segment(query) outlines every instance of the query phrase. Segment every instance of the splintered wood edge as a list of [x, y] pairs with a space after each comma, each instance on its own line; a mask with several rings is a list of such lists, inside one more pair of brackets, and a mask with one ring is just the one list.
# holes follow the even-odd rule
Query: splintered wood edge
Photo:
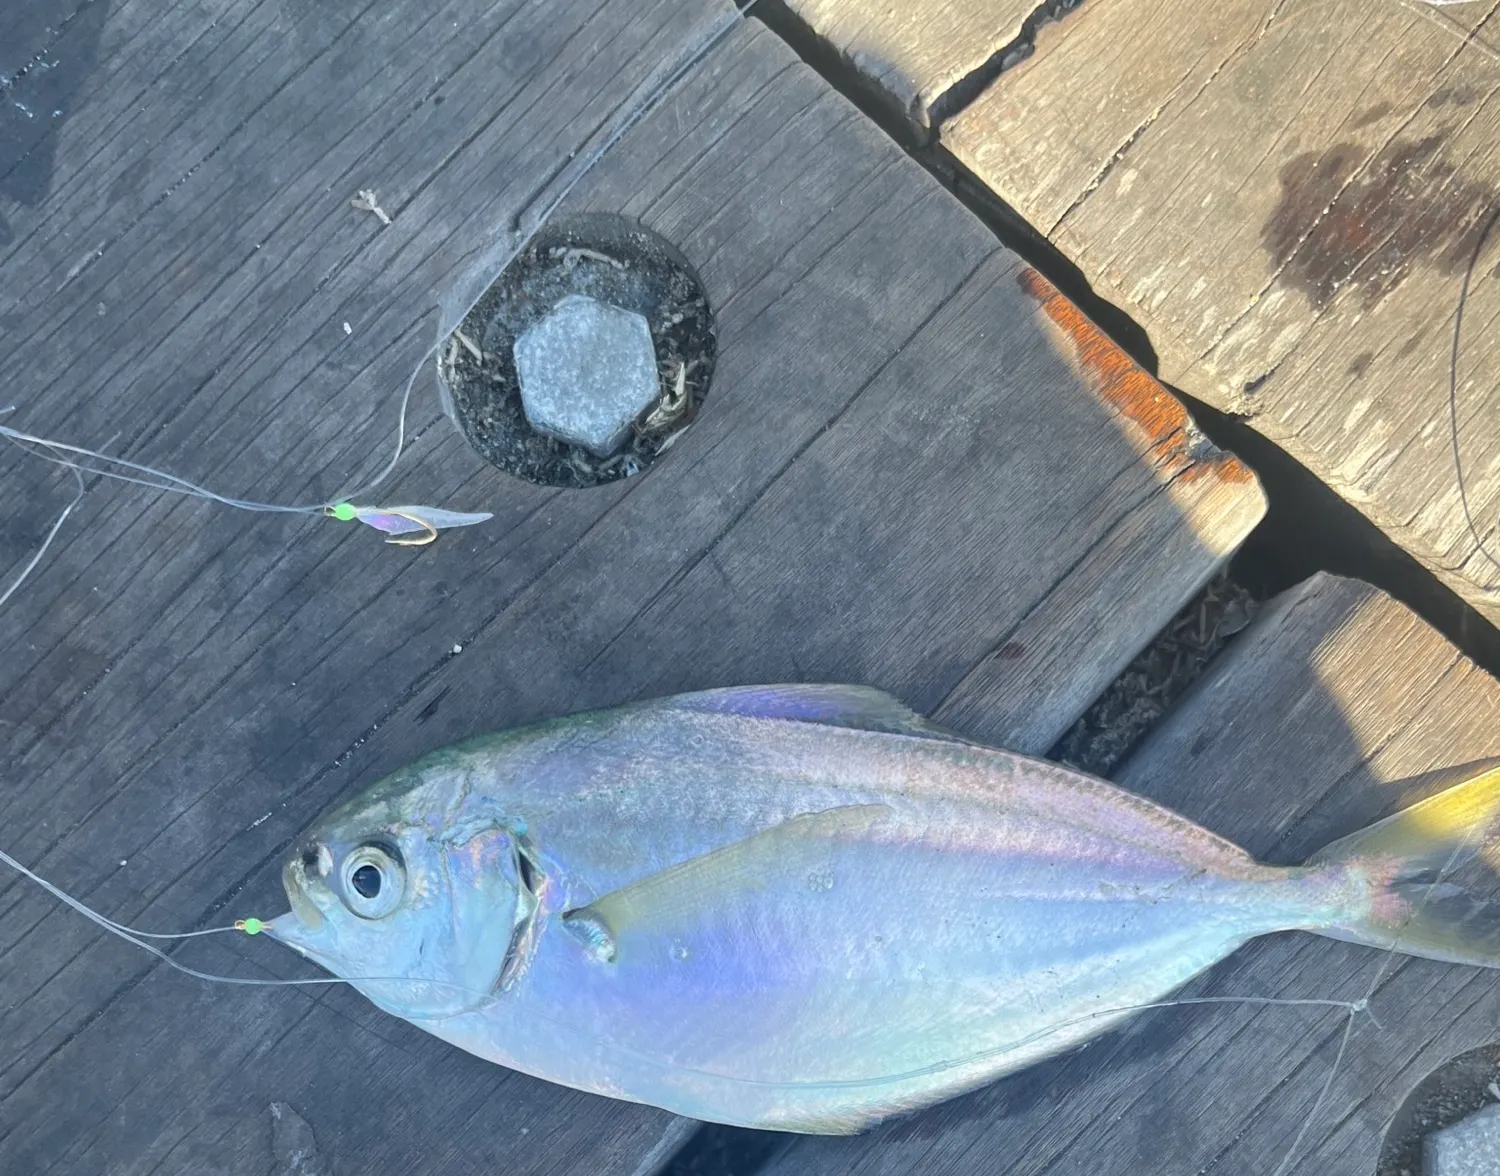
[[945, 94], [992, 70], [995, 58], [1027, 37], [1027, 25], [1043, 7], [1039, 0], [925, 0], [920, 4], [894, 4], [884, 0], [784, 0], [786, 13], [796, 22], [798, 34], [818, 39], [859, 75], [863, 87], [921, 131], [933, 129], [934, 107]]
[[[1142, 231], [1121, 206], [1106, 225], [1078, 221], [1128, 151], [1133, 152], [1120, 195], [1144, 152], [1165, 138], [1192, 157], [1196, 141], [1185, 123], [1155, 125], [1165, 110], [1177, 112], [1193, 88], [1230, 85], [1212, 61], [1237, 61], [1247, 54], [1291, 53], [1299, 40], [1295, 22], [1288, 38], [1269, 39], [1263, 12], [1244, 2], [1194, 9], [1194, 36], [1175, 51], [1146, 40], [1079, 90], [1067, 72], [1093, 48], [1115, 45], [1127, 25], [1120, 6], [1079, 8], [1081, 20], [1055, 29], [1031, 61], [1001, 78], [943, 126], [943, 143], [974, 176], [1068, 254], [1090, 279], [1151, 332], [1169, 376], [1218, 408], [1247, 415], [1253, 428], [1285, 450], [1482, 615], [1500, 625], [1500, 579], [1457, 504], [1445, 445], [1428, 445], [1429, 458], [1415, 457], [1428, 427], [1449, 428], [1442, 416], [1382, 389], [1377, 398], [1396, 419], [1391, 464], [1346, 471], [1362, 440], [1349, 425], [1330, 436], [1319, 414], [1335, 420], [1367, 393], [1348, 392], [1342, 405], [1326, 387], [1359, 348], [1350, 339], [1331, 343], [1341, 320], [1350, 327], [1366, 317], [1354, 306], [1329, 315], [1310, 314], [1290, 346], [1291, 325], [1262, 317], [1268, 297], [1297, 289], [1275, 266], [1276, 284], [1252, 295], [1209, 341], [1188, 328], [1205, 307], [1177, 295], [1144, 297], [1150, 265], [1119, 260], [1120, 243]], [[1431, 115], [1436, 96], [1410, 80], [1404, 72], [1377, 95], [1353, 83], [1336, 111], [1319, 102], [1291, 121], [1313, 137], [1289, 137], [1311, 155], [1325, 158], [1360, 129], [1365, 112], [1382, 117]], [[1124, 102], [1132, 117], [1121, 120], [1118, 140], [1065, 137], [1068, 125], [1092, 108], [1093, 94], [1111, 94], [1110, 76], [1153, 79]], [[1454, 183], [1494, 187], [1494, 167], [1468, 149], [1484, 139], [1479, 105], [1472, 118], [1453, 128], [1426, 128], [1455, 153]], [[1456, 25], [1440, 38], [1429, 27], [1431, 56], [1448, 70], [1466, 30]], [[1280, 370], [1296, 390], [1258, 401], [1247, 393]], [[1254, 217], [1223, 231], [1254, 232], [1251, 220], [1282, 215], [1271, 208], [1273, 181]], [[1457, 297], [1458, 277], [1439, 266], [1436, 278], [1442, 298]], [[1161, 16], [1189, 6], [1141, 1], [1136, 16]], [[1256, 192], [1266, 181], [1258, 175], [1239, 176], [1230, 193]], [[1366, 180], [1380, 159], [1375, 147], [1347, 181]], [[1438, 335], [1433, 354], [1446, 355], [1437, 320], [1417, 325]], [[1403, 4], [1420, 18], [1420, 3], [1385, 5], [1390, 21], [1398, 18]], [[1455, 68], [1440, 79], [1445, 89], [1459, 89], [1464, 79]], [[1242, 268], [1243, 256], [1219, 254], [1220, 264]], [[1198, 179], [1206, 201], [1226, 193]], [[1477, 331], [1463, 347], [1477, 356], [1483, 343]], [[1399, 390], [1409, 373], [1399, 367], [1390, 378]], [[1493, 62], [1479, 56], [1470, 68], [1493, 71]], [[1232, 123], [1234, 109], [1216, 108], [1216, 118]], [[1480, 479], [1477, 460], [1466, 474], [1471, 487]], [[1473, 453], [1484, 452], [1478, 436], [1464, 442]], [[1422, 494], [1411, 488], [1429, 479], [1436, 488]], [[1192, 61], [1212, 44], [1212, 60]], [[1210, 252], [1219, 253], [1221, 234], [1214, 234]], [[1406, 43], [1392, 30], [1391, 45]]]

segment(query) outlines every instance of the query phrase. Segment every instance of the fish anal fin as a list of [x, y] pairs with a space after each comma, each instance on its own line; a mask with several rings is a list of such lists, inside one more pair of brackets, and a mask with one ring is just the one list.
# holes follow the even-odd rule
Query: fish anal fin
[[[892, 1115], [852, 1111], [843, 1113], [797, 1117], [773, 1116], [770, 1121], [760, 1126], [788, 1133], [827, 1136], [852, 1136], [864, 1133]], [[891, 1114], [900, 1114], [899, 1110]]]

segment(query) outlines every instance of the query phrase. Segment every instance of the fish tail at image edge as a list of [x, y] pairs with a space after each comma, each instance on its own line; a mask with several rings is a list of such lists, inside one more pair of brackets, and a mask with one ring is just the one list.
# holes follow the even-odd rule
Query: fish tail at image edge
[[1500, 968], [1500, 903], [1484, 900], [1443, 878], [1451, 871], [1483, 854], [1491, 867], [1500, 870], [1500, 759], [1488, 759], [1443, 773], [1446, 779], [1458, 781], [1424, 800], [1328, 845], [1308, 860], [1308, 867], [1342, 866], [1364, 883], [1366, 900], [1356, 918], [1317, 930], [1329, 937], [1440, 961]]

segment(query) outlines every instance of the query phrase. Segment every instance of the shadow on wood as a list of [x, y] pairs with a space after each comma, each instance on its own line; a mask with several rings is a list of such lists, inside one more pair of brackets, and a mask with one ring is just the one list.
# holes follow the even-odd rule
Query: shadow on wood
[[[515, 482], [480, 462], [423, 394], [391, 498], [491, 509], [494, 521], [410, 551], [307, 517], [244, 515], [131, 487], [100, 486], [0, 623], [0, 740], [8, 772], [0, 813], [7, 849], [112, 917], [151, 928], [186, 929], [280, 908], [274, 862], [327, 805], [438, 744], [567, 711], [695, 687], [785, 679], [864, 681], [995, 741], [1042, 751], [1236, 548], [1265, 506], [1245, 469], [1203, 443], [1180, 408], [766, 31], [743, 25], [614, 150], [566, 206], [634, 215], [680, 247], [710, 287], [721, 343], [714, 395], [683, 440], [642, 479], [565, 493]], [[557, 4], [455, 0], [397, 18], [343, 5], [270, 4], [228, 17], [207, 0], [161, 16], [123, 9], [59, 147], [49, 197], [18, 220], [0, 303], [11, 392], [30, 427], [114, 451], [263, 499], [317, 501], [386, 459], [397, 391], [435, 334], [434, 304], [473, 284], [499, 233], [659, 63], [727, 10], [710, 1], [617, 0], [586, 12]], [[168, 973], [20, 882], [0, 888], [0, 1166], [8, 1171], [233, 1172], [272, 1169], [271, 1104], [296, 1112], [334, 1169], [630, 1174], [652, 1166], [683, 1138], [684, 1124], [654, 1110], [579, 1095], [476, 1061], [336, 988], [228, 990]], [[262, 941], [233, 939], [183, 947], [195, 964], [251, 976], [307, 976], [297, 961]], [[23, 561], [46, 515], [6, 535], [5, 561]], [[36, 477], [18, 453], [3, 453], [0, 480]], [[391, 226], [348, 203], [374, 188]]]
[[[1298, 933], [1256, 940], [1182, 992], [1184, 996], [1244, 996], [1357, 1001], [1369, 995], [1377, 1022], [1360, 1019], [1318, 1114], [1309, 1120], [1329, 1079], [1347, 1020], [1340, 1010], [1215, 1004], [1144, 1012], [1121, 1031], [950, 1104], [852, 1140], [797, 1140], [767, 1171], [769, 1176], [895, 1173], [950, 1176], [993, 1171], [1101, 1176], [1149, 1171], [1184, 1176], [1217, 1167], [1240, 1173], [1364, 1176], [1374, 1171], [1390, 1118], [1413, 1087], [1451, 1056], [1492, 1040], [1499, 999], [1487, 971], [1395, 956]], [[1399, 605], [1355, 582], [1319, 577], [1284, 596], [1245, 633], [1116, 775], [1121, 785], [1161, 801], [1268, 861], [1298, 863], [1324, 844], [1418, 798], [1384, 784], [1497, 752], [1500, 686]], [[1307, 1136], [1283, 1169], [1304, 1122]]]

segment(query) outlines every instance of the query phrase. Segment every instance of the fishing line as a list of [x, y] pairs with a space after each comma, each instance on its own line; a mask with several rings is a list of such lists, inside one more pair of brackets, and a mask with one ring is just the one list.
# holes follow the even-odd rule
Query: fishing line
[[[1347, 1011], [1352, 1015], [1368, 1011], [1365, 1002], [1352, 1002], [1332, 999], [1312, 999], [1245, 996], [1220, 996], [1196, 998], [1182, 998], [1094, 1010], [1056, 1023], [999, 1046], [962, 1057], [911, 1070], [867, 1078], [843, 1080], [771, 1081], [739, 1077], [701, 1068], [671, 1062], [670, 1069], [743, 1086], [782, 1089], [802, 1088], [856, 1090], [930, 1077], [984, 1062], [1057, 1035], [1062, 1030], [1091, 1021], [1128, 1014], [1196, 1004], [1240, 1004], [1333, 1007]], [[560, 1029], [593, 1044], [602, 1044], [659, 1068], [668, 1066], [658, 1057], [643, 1053], [637, 1048], [550, 1017], [529, 1008], [527, 1014], [555, 1025]], [[1071, 1042], [1060, 1048], [1080, 1045], [1084, 1042]]]
[[[496, 994], [422, 976], [336, 976], [299, 979], [265, 979], [226, 976], [194, 969], [174, 959], [145, 939], [178, 940], [239, 931], [253, 937], [267, 932], [275, 936], [274, 925], [251, 916], [229, 925], [181, 933], [160, 933], [141, 931], [106, 917], [0, 849], [0, 861], [107, 932], [143, 950], [180, 972], [203, 981], [244, 986], [296, 986], [390, 982], [430, 984], [492, 999]], [[1079, 1024], [1111, 1016], [1191, 1005], [1234, 1004], [1271, 1005], [1343, 1009], [1353, 1017], [1368, 1010], [1369, 998], [1354, 1002], [1329, 998], [1295, 998], [1229, 995], [1179, 998], [1098, 1009], [1051, 1025], [989, 1051], [897, 1075], [847, 1084], [856, 1086], [926, 1076], [967, 1065], [1019, 1049]], [[630, 1048], [556, 1021], [568, 1031], [617, 1048]], [[415, 1017], [419, 1020], [443, 1019], [452, 1013], [436, 1017]], [[807, 1083], [820, 1086], [841, 1084]]]
[[[867, 1089], [935, 1075], [976, 1065], [1060, 1034], [1071, 1027], [1096, 1020], [1150, 1011], [1197, 1005], [1238, 1004], [1340, 1009], [1348, 1014], [1330, 1076], [1274, 1176], [1282, 1176], [1329, 1095], [1351, 1040], [1356, 1017], [1361, 1013], [1370, 1014], [1370, 1002], [1400, 945], [1399, 930], [1363, 1000], [1351, 1001], [1328, 998], [1297, 998], [1229, 995], [1178, 998], [1092, 1010], [982, 1052], [901, 1073], [844, 1081], [770, 1082], [714, 1072], [703, 1068], [671, 1064], [672, 1069], [740, 1086], [760, 1088]], [[110, 934], [136, 946], [178, 972], [204, 982], [241, 987], [306, 987], [376, 983], [404, 983], [456, 991], [477, 998], [471, 1006], [430, 1016], [416, 1013], [396, 1014], [414, 1023], [441, 1021], [476, 1011], [499, 999], [493, 989], [484, 990], [424, 976], [328, 976], [293, 979], [271, 979], [229, 976], [204, 971], [181, 963], [144, 939], [185, 939], [237, 930], [253, 936], [268, 932], [275, 936], [274, 926], [255, 918], [240, 919], [232, 925], [176, 934], [143, 932], [105, 917], [1, 850], [1, 861]], [[562, 1033], [621, 1052], [657, 1069], [670, 1064], [629, 1044], [530, 1009], [528, 1015], [552, 1025]], [[1465, 850], [1462, 842], [1424, 894], [1422, 903], [1408, 920], [1415, 917], [1428, 902], [1436, 886]]]
[[[209, 500], [243, 510], [256, 512], [319, 513], [329, 504], [281, 505], [227, 497], [172, 474], [153, 467], [60, 441], [41, 437], [0, 424], [0, 434], [25, 452], [70, 469], [140, 486]], [[131, 476], [64, 457], [59, 450], [120, 466], [158, 479], [153, 481]]]
[[1478, 26], [1473, 30], [1467, 30], [1450, 18], [1430, 10], [1435, 6], [1440, 7], [1464, 3], [1472, 3], [1478, 0], [1394, 0], [1397, 4], [1439, 28], [1454, 38], [1474, 47], [1496, 62], [1500, 62], [1500, 51], [1478, 36]]
[[[409, 407], [420, 372], [439, 351], [450, 331], [440, 331], [440, 337], [415, 365], [399, 400], [395, 452], [371, 480], [329, 501], [294, 505], [258, 502], [224, 495], [154, 467], [0, 425], [0, 434], [33, 455], [70, 469], [78, 491], [60, 514], [37, 551], [0, 598], [2, 606], [34, 570], [85, 493], [84, 472], [164, 492], [202, 498], [243, 511], [328, 515], [348, 521], [361, 516], [347, 500], [370, 493], [394, 473], [404, 452]], [[1333, 1088], [1360, 1013], [1370, 1014], [1370, 1003], [1398, 950], [1399, 932], [1362, 1000], [1228, 996], [1181, 998], [1092, 1011], [970, 1058], [880, 1080], [892, 1081], [940, 1072], [1015, 1050], [1081, 1023], [1112, 1016], [1193, 1005], [1226, 1004], [1278, 1005], [1342, 1009], [1348, 1016], [1329, 1077], [1275, 1176], [1288, 1167]], [[267, 930], [264, 922], [250, 917], [228, 926], [179, 933], [153, 933], [131, 928], [103, 916], [0, 850], [0, 860], [109, 933], [129, 942], [181, 973], [206, 982], [243, 986], [290, 987], [386, 982], [417, 983], [449, 988], [491, 1000], [495, 994], [424, 977], [369, 976], [268, 979], [225, 976], [189, 967], [145, 940], [177, 940], [238, 931], [254, 936]], [[627, 108], [624, 116], [565, 180], [500, 267], [513, 260], [609, 151], [723, 40], [758, 2], [750, 0], [653, 85], [640, 105]], [[1472, 515], [1462, 462], [1457, 409], [1457, 371], [1460, 354], [1464, 311], [1473, 275], [1488, 239], [1500, 217], [1498, 208], [1483, 228], [1464, 276], [1454, 330], [1450, 364], [1449, 405], [1454, 457], [1465, 520], [1481, 552], [1500, 568], [1500, 559], [1486, 544]], [[1451, 22], [1406, 0], [1397, 1], [1500, 62], [1500, 54], [1473, 33], [1466, 34]], [[517, 223], [525, 224], [541, 190], [524, 207]], [[577, 1028], [554, 1022], [569, 1031], [586, 1037]], [[460, 323], [478, 297], [455, 320]], [[1425, 0], [1443, 5], [1459, 0]]]
[[160, 939], [182, 939], [242, 929], [234, 926], [228, 926], [181, 933], [157, 933], [142, 931], [119, 923], [90, 908], [32, 870], [4, 851], [0, 849], [0, 861], [34, 882], [45, 891], [107, 930], [149, 950], [155, 950], [138, 940], [143, 938]]
[[[760, 0], [741, 0], [676, 60], [644, 81], [616, 109], [605, 137], [593, 150], [573, 160], [559, 174], [564, 177], [538, 216], [530, 215], [557, 178], [545, 180], [512, 219], [523, 235], [498, 257], [489, 258], [488, 279], [446, 327], [413, 367], [398, 403], [395, 447], [389, 459], [372, 478], [325, 501], [299, 504], [270, 503], [227, 496], [155, 467], [0, 424], [0, 435], [28, 453], [74, 470], [160, 491], [199, 498], [249, 512], [319, 515], [343, 521], [360, 521], [391, 534], [422, 532], [422, 538], [386, 540], [401, 546], [422, 545], [436, 539], [440, 528], [467, 526], [490, 519], [489, 512], [463, 513], [422, 506], [376, 507], [355, 505], [349, 500], [372, 493], [392, 475], [404, 454], [410, 405], [417, 379], [464, 318], [482, 298], [494, 278], [528, 246], [562, 204], [636, 125], [656, 108], [731, 33], [739, 27]], [[57, 533], [55, 527], [36, 557], [0, 599], [2, 604], [31, 573]], [[73, 502], [57, 525], [78, 504]]]
[[0, 597], [0, 606], [4, 605], [30, 575], [45, 555], [60, 530], [84, 496], [86, 489], [81, 473], [76, 468], [72, 472], [77, 484], [76, 493], [72, 499], [63, 509], [38, 548], [29, 561]]
[[1462, 511], [1468, 529], [1478, 549], [1496, 568], [1500, 570], [1500, 555], [1489, 547], [1476, 522], [1469, 498], [1461, 450], [1458, 411], [1458, 370], [1461, 351], [1463, 321], [1473, 275], [1488, 239], [1500, 219], [1500, 206], [1491, 212], [1480, 233], [1464, 273], [1455, 321], [1450, 355], [1448, 401], [1453, 459], [1456, 471]]
[[[1500, 553], [1487, 542], [1475, 518], [1469, 496], [1461, 449], [1457, 402], [1458, 375], [1464, 314], [1474, 273], [1489, 237], [1500, 219], [1500, 206], [1491, 212], [1480, 233], [1470, 257], [1463, 277], [1454, 326], [1449, 365], [1448, 402], [1451, 446], [1462, 511], [1466, 526], [1479, 552], [1496, 568], [1500, 570]], [[1397, 4], [1427, 21], [1467, 46], [1472, 46], [1493, 61], [1500, 63], [1500, 51], [1478, 35], [1488, 16], [1471, 30], [1431, 9], [1475, 2], [1475, 0], [1394, 0]]]
[[[454, 990], [482, 998], [485, 1004], [497, 999], [495, 992], [420, 976], [331, 976], [297, 979], [269, 979], [228, 976], [206, 972], [183, 964], [144, 939], [183, 939], [238, 931], [254, 936], [274, 931], [274, 926], [254, 917], [238, 920], [234, 924], [185, 933], [154, 933], [140, 931], [107, 918], [1, 850], [0, 861], [109, 933], [145, 951], [177, 971], [201, 981], [247, 987], [295, 987], [369, 983], [416, 983]], [[1189, 1005], [1232, 1004], [1277, 1005], [1343, 1009], [1353, 1016], [1368, 1010], [1368, 1000], [1354, 1002], [1332, 999], [1243, 996], [1211, 996], [1174, 999], [1095, 1010], [1049, 1026], [1025, 1037], [967, 1057], [898, 1074], [844, 1082], [768, 1083], [686, 1067], [677, 1068], [717, 1079], [752, 1086], [805, 1086], [823, 1088], [857, 1088], [925, 1077], [985, 1061], [1055, 1035], [1066, 1028], [1107, 1017]], [[622, 1043], [557, 1020], [533, 1009], [527, 1014], [542, 1019], [575, 1036], [631, 1054], [659, 1066], [660, 1060]], [[412, 1021], [444, 1020], [472, 1009], [430, 1016], [408, 1015]]]
[[[84, 473], [156, 490], [209, 500], [235, 509], [262, 513], [319, 514], [341, 521], [361, 521], [391, 534], [425, 531], [424, 538], [387, 540], [401, 545], [422, 544], [436, 538], [438, 528], [470, 525], [493, 517], [487, 513], [463, 514], [425, 506], [361, 507], [348, 500], [372, 492], [395, 471], [404, 452], [410, 403], [418, 376], [480, 299], [496, 275], [528, 246], [555, 212], [622, 139], [651, 112], [747, 17], [759, 0], [735, 0], [730, 11], [678, 59], [643, 82], [617, 107], [602, 143], [558, 174], [564, 178], [538, 217], [527, 217], [557, 177], [544, 181], [528, 199], [515, 219], [519, 229], [532, 221], [524, 236], [499, 258], [489, 258], [489, 279], [415, 364], [399, 398], [395, 448], [387, 463], [368, 481], [323, 503], [277, 504], [227, 496], [152, 466], [0, 424], [0, 436], [27, 453], [71, 470], [78, 492], [62, 511], [34, 555], [0, 597], [2, 606], [33, 573], [86, 491]], [[297, 980], [266, 980], [218, 976], [182, 965], [145, 939], [181, 939], [238, 930], [255, 936], [267, 927], [260, 919], [244, 919], [231, 926], [176, 934], [142, 932], [114, 922], [61, 890], [1, 850], [0, 860], [112, 934], [134, 944], [180, 972], [203, 980], [240, 985], [314, 985], [385, 981], [436, 984], [490, 999], [493, 994], [419, 977], [340, 977]], [[0, 416], [15, 411], [15, 405], [0, 408]]]
[[[1368, 1007], [1392, 962], [1396, 958], [1404, 931], [1427, 907], [1435, 890], [1466, 850], [1474, 829], [1467, 829], [1447, 861], [1423, 892], [1421, 900], [1401, 924], [1386, 951], [1382, 953], [1381, 961], [1363, 999], [1357, 1005]], [[1331, 1093], [1351, 1040], [1356, 1012], [1352, 1004], [1348, 1018], [1329, 1074], [1310, 1112], [1306, 1115], [1283, 1160], [1271, 1176], [1282, 1176], [1292, 1161], [1303, 1139]]]
[[[1450, 356], [1448, 400], [1451, 445], [1462, 511], [1466, 526], [1478, 550], [1495, 568], [1500, 569], [1500, 553], [1488, 544], [1474, 516], [1469, 497], [1461, 450], [1457, 401], [1458, 397], [1458, 369], [1460, 357], [1463, 321], [1473, 276], [1488, 239], [1500, 217], [1500, 206], [1490, 213], [1479, 235], [1464, 272], [1455, 320]], [[1500, 63], [1500, 52], [1479, 36], [1479, 31], [1487, 20], [1488, 16], [1471, 30], [1467, 30], [1447, 16], [1434, 12], [1432, 8], [1471, 3], [1475, 0], [1395, 0], [1399, 5], [1416, 14], [1467, 45], [1471, 45], [1493, 61]]]
[[253, 917], [239, 920], [230, 925], [178, 933], [156, 933], [137, 930], [112, 920], [91, 908], [0, 849], [0, 860], [47, 892], [109, 933], [147, 952], [178, 972], [203, 981], [240, 986], [290, 987], [383, 982], [420, 983], [458, 991], [490, 999], [494, 994], [445, 981], [413, 976], [390, 976], [320, 977], [297, 979], [270, 979], [237, 977], [205, 972], [181, 963], [145, 939], [179, 940], [238, 931], [255, 937], [271, 929], [264, 921]]
[[[1464, 273], [1455, 320], [1449, 366], [1448, 403], [1451, 445], [1462, 510], [1466, 526], [1478, 550], [1495, 568], [1500, 569], [1500, 552], [1486, 541], [1472, 510], [1461, 451], [1457, 401], [1458, 370], [1464, 314], [1474, 273], [1489, 237], [1500, 217], [1500, 206], [1490, 213], [1481, 231]], [[1396, 4], [1424, 19], [1466, 46], [1471, 46], [1496, 63], [1500, 63], [1500, 51], [1478, 35], [1488, 16], [1471, 30], [1442, 14], [1435, 12], [1432, 8], [1471, 3], [1477, 0], [1395, 0]], [[1276, 25], [1294, 21], [1315, 11], [1315, 7], [1302, 9], [1278, 21], [1279, 9], [1267, 22], [1262, 32]]]

